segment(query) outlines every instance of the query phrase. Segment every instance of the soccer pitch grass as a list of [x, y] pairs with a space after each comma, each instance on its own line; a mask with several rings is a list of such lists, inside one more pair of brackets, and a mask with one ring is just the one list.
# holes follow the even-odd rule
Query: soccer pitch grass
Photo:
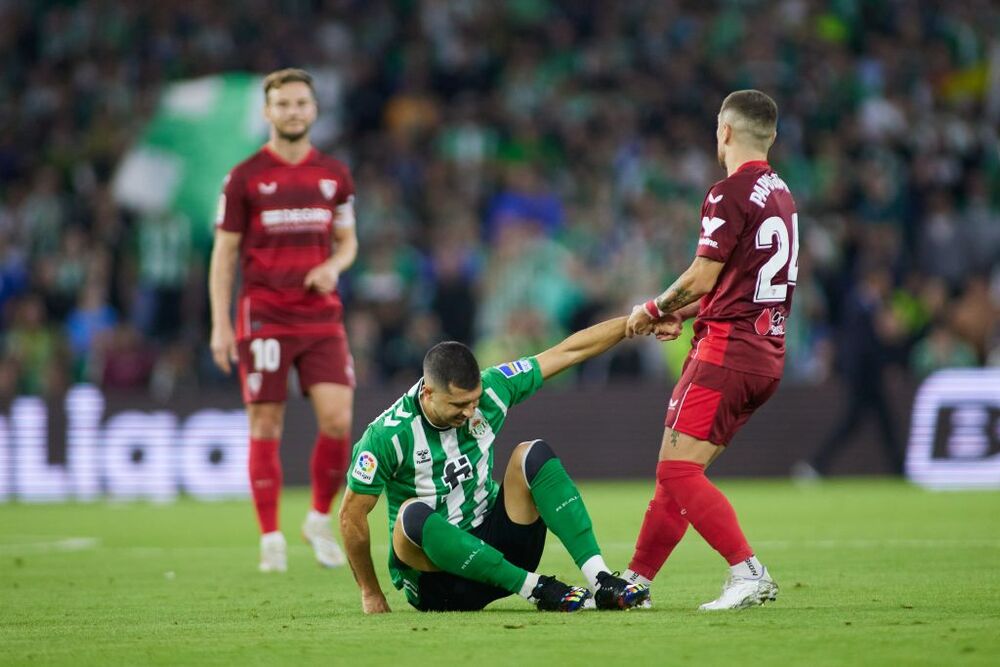
[[[650, 664], [971, 665], [1000, 663], [1000, 493], [931, 493], [894, 481], [845, 481], [800, 488], [785, 482], [727, 481], [721, 484], [740, 514], [749, 539], [782, 588], [777, 603], [740, 612], [700, 613], [696, 605], [716, 597], [726, 573], [723, 561], [691, 530], [653, 586], [654, 609], [622, 612], [540, 613], [515, 596], [477, 613], [422, 614], [412, 610], [388, 581], [384, 500], [372, 514], [374, 558], [394, 613], [374, 618], [361, 615], [357, 590], [348, 569], [321, 570], [296, 535], [309, 498], [303, 490], [286, 492], [281, 514], [290, 545], [288, 574], [263, 576], [256, 571], [257, 541], [249, 502], [150, 504], [0, 505], [0, 665], [471, 665]], [[581, 484], [607, 559], [611, 566], [625, 568], [652, 485], [637, 482]], [[580, 583], [583, 577], [551, 535], [540, 570]]]

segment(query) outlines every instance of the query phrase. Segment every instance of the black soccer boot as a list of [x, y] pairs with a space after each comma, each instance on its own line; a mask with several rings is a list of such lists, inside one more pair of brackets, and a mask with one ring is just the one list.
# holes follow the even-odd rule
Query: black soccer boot
[[650, 590], [648, 586], [636, 583], [631, 583], [619, 577], [617, 572], [613, 573], [602, 572], [597, 575], [598, 587], [594, 595], [596, 607], [603, 610], [626, 610], [640, 606], [650, 598]]
[[535, 602], [537, 608], [542, 611], [551, 611], [572, 612], [593, 606], [591, 593], [585, 588], [566, 585], [552, 576], [541, 576], [538, 583], [532, 591], [531, 600]]

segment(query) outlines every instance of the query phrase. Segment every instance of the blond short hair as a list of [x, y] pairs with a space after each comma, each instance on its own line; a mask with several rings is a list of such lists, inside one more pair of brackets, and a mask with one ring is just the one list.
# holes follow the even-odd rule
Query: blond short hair
[[268, 94], [271, 89], [277, 89], [288, 83], [297, 82], [306, 83], [315, 99], [315, 90], [312, 77], [306, 70], [297, 68], [286, 68], [269, 73], [263, 80], [263, 90], [266, 104], [268, 98]]
[[771, 97], [760, 91], [751, 89], [736, 91], [728, 95], [723, 102], [720, 111], [720, 117], [729, 116], [724, 120], [731, 125], [735, 133], [742, 136], [748, 141], [764, 149], [769, 148], [775, 139], [778, 114], [777, 104]]

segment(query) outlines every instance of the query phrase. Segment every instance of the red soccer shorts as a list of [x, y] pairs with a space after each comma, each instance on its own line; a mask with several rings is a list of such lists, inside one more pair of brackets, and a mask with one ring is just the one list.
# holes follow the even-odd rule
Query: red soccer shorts
[[718, 445], [727, 445], [752, 414], [772, 396], [778, 387], [779, 379], [737, 371], [698, 360], [689, 360], [671, 396], [665, 420], [665, 426], [683, 434]]
[[333, 383], [355, 388], [353, 360], [345, 337], [279, 336], [268, 338], [254, 338], [238, 341], [239, 370], [244, 403], [285, 402], [287, 396], [288, 372], [292, 365], [296, 366], [301, 391], [305, 396], [312, 385], [320, 383]]

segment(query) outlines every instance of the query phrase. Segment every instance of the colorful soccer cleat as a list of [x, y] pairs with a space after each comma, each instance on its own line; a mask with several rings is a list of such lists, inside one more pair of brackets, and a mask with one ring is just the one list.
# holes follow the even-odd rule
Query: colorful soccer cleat
[[620, 577], [618, 573], [601, 572], [597, 575], [598, 585], [594, 597], [597, 608], [605, 610], [626, 610], [646, 605], [650, 598], [650, 590], [648, 586], [636, 583], [631, 583]]
[[535, 602], [537, 608], [542, 611], [552, 611], [571, 612], [586, 608], [592, 608], [594, 603], [591, 594], [586, 588], [571, 586], [563, 583], [551, 576], [541, 576], [532, 593], [531, 600]]

